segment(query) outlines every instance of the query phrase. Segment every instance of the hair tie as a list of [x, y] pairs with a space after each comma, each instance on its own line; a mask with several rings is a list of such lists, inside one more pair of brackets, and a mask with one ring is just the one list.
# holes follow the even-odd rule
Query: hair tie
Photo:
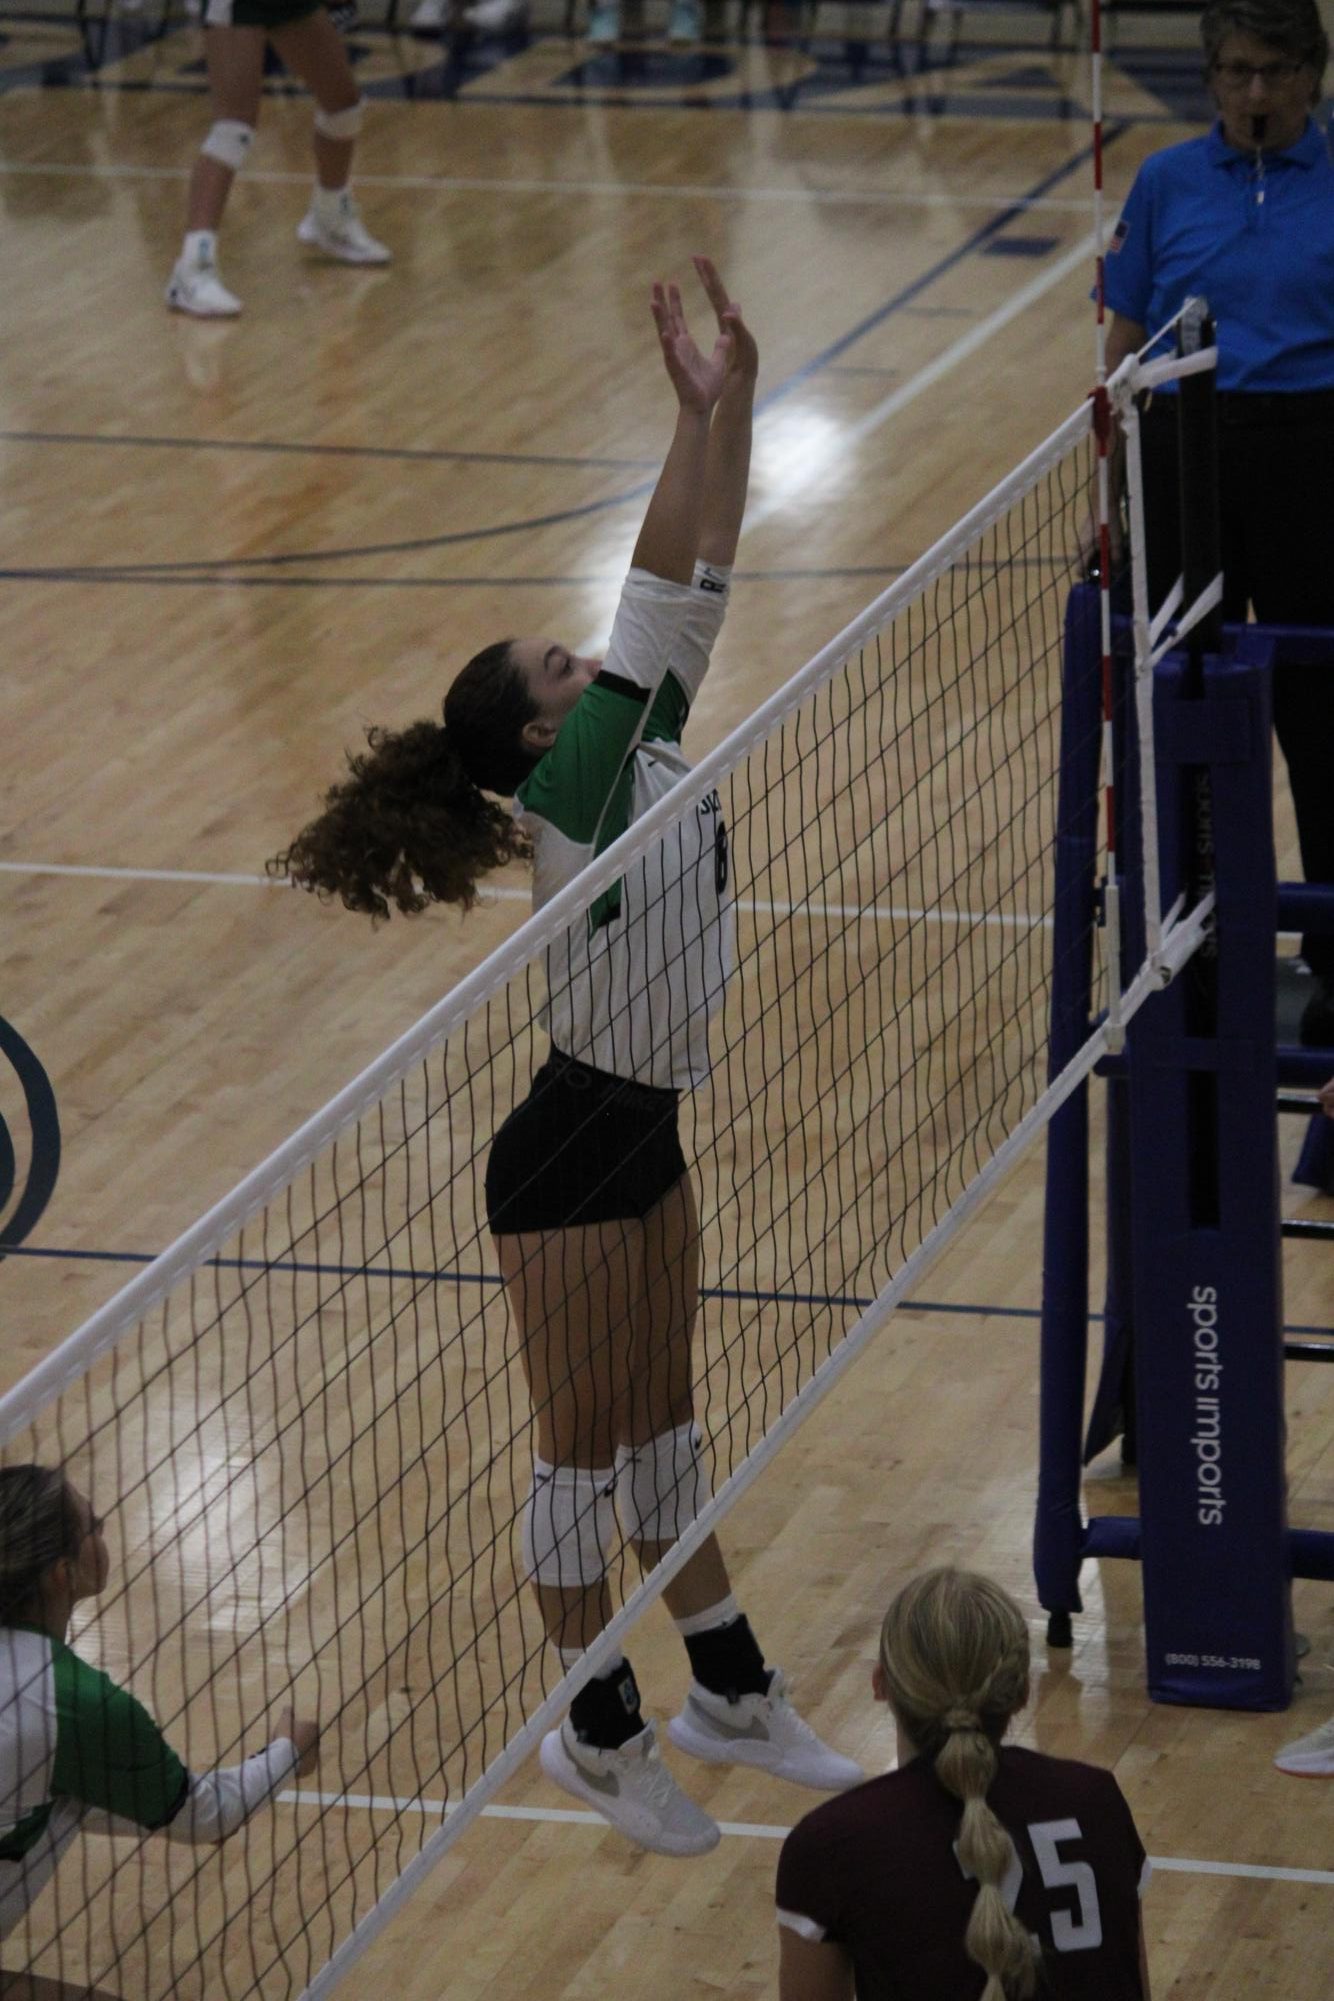
[[979, 1718], [975, 1710], [962, 1706], [957, 1706], [947, 1711], [942, 1719], [944, 1728], [947, 1733], [953, 1733], [978, 1730], [980, 1726]]

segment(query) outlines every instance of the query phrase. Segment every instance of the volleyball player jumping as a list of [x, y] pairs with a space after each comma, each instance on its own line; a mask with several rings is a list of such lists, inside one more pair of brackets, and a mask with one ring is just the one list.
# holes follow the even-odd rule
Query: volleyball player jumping
[[[726, 833], [714, 795], [653, 848], [548, 951], [550, 1056], [494, 1140], [487, 1175], [488, 1217], [522, 1340], [539, 1441], [522, 1542], [550, 1642], [569, 1669], [606, 1624], [616, 1521], [649, 1569], [695, 1520], [710, 1492], [693, 1405], [692, 1343], [699, 1296], [700, 1246], [695, 1196], [678, 1135], [678, 1096], [708, 1076], [708, 1018], [721, 999], [731, 959]], [[435, 900], [470, 906], [484, 870], [532, 852], [535, 907], [541, 907], [686, 773], [679, 740], [723, 619], [748, 483], [757, 346], [713, 265], [693, 260], [719, 323], [711, 355], [695, 346], [676, 287], [653, 286], [652, 311], [678, 408], [673, 442], [644, 518], [604, 659], [583, 657], [544, 638], [502, 640], [470, 660], [446, 695], [443, 720], [370, 735], [370, 747], [273, 869], [371, 916], [419, 911]], [[798, 1715], [735, 1602], [718, 1542], [710, 1535], [663, 1592], [690, 1656], [693, 1683], [667, 1734], [677, 1747], [709, 1762], [743, 1762], [824, 1791], [859, 1781], [859, 1767], [824, 1745]], [[703, 1853], [719, 1840], [717, 1825], [680, 1790], [663, 1763], [629, 1663], [622, 1656], [584, 1687], [541, 1751], [547, 1775], [645, 1847], [675, 1855]], [[511, 815], [487, 793], [514, 797]]]

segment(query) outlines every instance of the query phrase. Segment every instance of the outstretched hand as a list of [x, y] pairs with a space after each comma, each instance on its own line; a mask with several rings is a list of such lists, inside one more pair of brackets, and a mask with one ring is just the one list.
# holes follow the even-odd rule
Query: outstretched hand
[[678, 286], [654, 283], [650, 303], [667, 371], [683, 408], [707, 415], [718, 401], [728, 374], [734, 340], [732, 330], [722, 327], [708, 358], [702, 354], [688, 328]]
[[283, 1708], [280, 1716], [277, 1735], [292, 1742], [297, 1752], [297, 1761], [294, 1768], [295, 1775], [307, 1776], [314, 1770], [318, 1761], [319, 1725], [315, 1721], [295, 1718], [292, 1706]]
[[727, 372], [729, 383], [744, 384], [753, 388], [758, 372], [758, 348], [755, 338], [744, 322], [740, 306], [731, 300], [727, 288], [711, 260], [701, 255], [695, 255], [692, 262], [716, 315], [720, 335], [730, 335], [731, 341]]

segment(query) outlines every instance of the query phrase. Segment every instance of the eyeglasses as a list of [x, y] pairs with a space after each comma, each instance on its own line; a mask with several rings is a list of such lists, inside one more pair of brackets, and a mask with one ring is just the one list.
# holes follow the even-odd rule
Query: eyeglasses
[[1212, 73], [1222, 87], [1232, 90], [1245, 90], [1257, 79], [1267, 87], [1289, 83], [1295, 80], [1307, 66], [1304, 62], [1290, 58], [1261, 65], [1254, 65], [1240, 61], [1218, 62], [1212, 66]]

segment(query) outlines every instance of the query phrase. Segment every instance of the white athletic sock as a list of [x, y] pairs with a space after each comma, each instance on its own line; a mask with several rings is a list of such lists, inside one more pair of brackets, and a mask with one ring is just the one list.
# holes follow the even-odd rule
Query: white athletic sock
[[722, 1601], [696, 1614], [674, 1618], [674, 1624], [682, 1637], [687, 1638], [731, 1624], [741, 1616], [735, 1596], [729, 1593]]
[[317, 183], [315, 188], [313, 205], [316, 213], [322, 220], [332, 223], [339, 217], [348, 188], [347, 184], [341, 189], [328, 189]]
[[216, 232], [211, 230], [186, 231], [183, 241], [182, 260], [192, 265], [216, 263]]

